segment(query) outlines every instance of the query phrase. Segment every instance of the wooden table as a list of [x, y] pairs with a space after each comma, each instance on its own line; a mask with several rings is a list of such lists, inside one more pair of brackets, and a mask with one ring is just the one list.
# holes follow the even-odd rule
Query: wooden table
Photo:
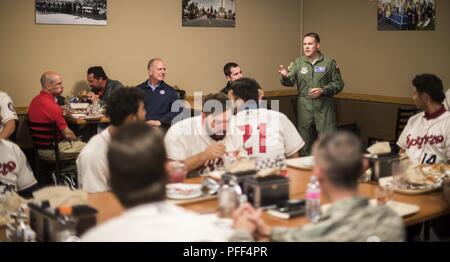
[[[104, 116], [98, 119], [85, 119], [75, 118], [68, 116], [64, 116], [64, 117], [67, 122], [71, 127], [70, 127], [73, 131], [72, 126], [76, 126], [75, 130], [78, 130], [79, 125], [80, 126], [87, 126], [88, 128], [88, 133], [87, 135], [83, 135], [84, 140], [82, 141], [86, 142], [93, 136], [98, 133], [97, 132], [97, 128], [99, 123], [110, 123], [110, 119], [108, 117]], [[80, 135], [79, 133], [76, 135]]]
[[98, 124], [96, 123], [110, 123], [110, 119], [108, 117], [104, 116], [99, 119], [85, 119], [75, 118], [68, 116], [64, 116], [65, 120], [69, 123], [77, 125]]
[[[416, 205], [420, 206], [420, 211], [410, 216], [404, 217], [403, 220], [405, 225], [411, 225], [427, 221], [450, 213], [450, 207], [446, 202], [441, 191], [437, 191], [426, 194], [414, 195], [394, 194], [393, 199], [397, 201]], [[90, 205], [97, 209], [99, 212], [97, 216], [97, 224], [102, 223], [123, 213], [123, 208], [119, 202], [111, 192], [96, 193], [89, 194], [88, 200]], [[291, 198], [305, 198], [306, 186], [311, 175], [311, 171], [300, 170], [291, 168], [288, 168], [290, 183], [290, 194]], [[272, 226], [283, 226], [290, 227], [301, 226], [307, 223], [307, 219], [304, 216], [288, 220], [285, 220], [270, 216], [264, 211], [262, 216], [266, 223]], [[200, 213], [211, 213], [216, 211], [218, 207], [217, 199], [211, 199], [200, 202], [183, 204], [181, 205], [186, 209]], [[375, 189], [377, 185], [364, 183], [358, 185], [358, 190], [361, 195], [369, 198], [373, 198], [375, 194]], [[187, 179], [186, 183], [201, 183], [202, 177]], [[4, 227], [0, 227], [0, 240], [4, 238]], [[321, 200], [324, 205], [330, 201], [323, 196]]]
[[[441, 191], [437, 191], [419, 195], [407, 195], [394, 193], [393, 200], [420, 206], [420, 211], [412, 215], [403, 218], [405, 225], [412, 225], [433, 219], [450, 213], [450, 207], [446, 202]], [[99, 211], [97, 219], [98, 223], [101, 223], [120, 214], [123, 210], [120, 204], [111, 192], [89, 194], [89, 203]], [[290, 194], [291, 198], [305, 198], [306, 186], [311, 175], [311, 171], [300, 170], [291, 168], [288, 168], [290, 183]], [[304, 225], [308, 222], [305, 217], [300, 217], [288, 220], [285, 220], [273, 217], [264, 212], [262, 217], [270, 226], [285, 226], [292, 227]], [[210, 199], [205, 201], [186, 204], [182, 204], [186, 209], [200, 213], [210, 213], [215, 211], [218, 207], [217, 199]], [[364, 183], [358, 185], [358, 190], [361, 195], [370, 198], [374, 198], [377, 185]], [[196, 178], [189, 179], [185, 182], [192, 183], [200, 183], [202, 179], [200, 176]], [[330, 201], [323, 196], [321, 200], [324, 205]]]

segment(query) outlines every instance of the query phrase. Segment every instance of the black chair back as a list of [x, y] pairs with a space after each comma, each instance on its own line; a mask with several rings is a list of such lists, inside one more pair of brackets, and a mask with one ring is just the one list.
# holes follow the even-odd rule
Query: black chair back
[[412, 109], [398, 108], [397, 117], [396, 127], [395, 132], [395, 140], [397, 141], [402, 132], [406, 125], [410, 117], [416, 114], [417, 113], [417, 109], [413, 108]]
[[[47, 178], [43, 176], [40, 172], [44, 165], [41, 161], [48, 162], [54, 162], [54, 168], [55, 176], [52, 180], [56, 181], [56, 177], [59, 177], [61, 173], [61, 167], [59, 149], [58, 145], [59, 141], [58, 139], [59, 133], [55, 122], [49, 123], [41, 123], [33, 122], [28, 120], [28, 127], [31, 139], [33, 145], [35, 164], [35, 172], [38, 179], [42, 181], [47, 181]], [[42, 159], [39, 153], [39, 150], [52, 150], [54, 153], [54, 159]]]
[[177, 93], [180, 100], [184, 100], [186, 96], [186, 92], [185, 90], [175, 89], [175, 90]]

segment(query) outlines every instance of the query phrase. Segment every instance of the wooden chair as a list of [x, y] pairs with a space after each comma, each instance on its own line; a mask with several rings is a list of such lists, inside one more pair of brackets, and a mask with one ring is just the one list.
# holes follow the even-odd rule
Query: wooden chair
[[[71, 187], [73, 189], [77, 189], [77, 178], [75, 161], [76, 157], [68, 159], [61, 159], [58, 144], [60, 142], [59, 135], [59, 130], [58, 130], [55, 122], [49, 123], [39, 123], [28, 121], [28, 127], [33, 147], [35, 163], [35, 172], [40, 184], [47, 184], [52, 183], [55, 185], [63, 185]], [[51, 150], [55, 156], [50, 158], [44, 157], [39, 154], [39, 150]], [[51, 174], [51, 181], [49, 178], [48, 174]]]
[[370, 146], [376, 142], [379, 141], [386, 141], [388, 142], [392, 145], [396, 145], [396, 143], [407, 123], [410, 117], [417, 113], [417, 109], [413, 108], [398, 108], [397, 115], [395, 131], [395, 135], [394, 139], [368, 137], [368, 146]]
[[177, 92], [179, 99], [184, 100], [186, 96], [186, 91], [184, 90], [179, 89], [175, 89], [176, 93]]
[[397, 117], [395, 133], [395, 140], [397, 141], [406, 125], [410, 117], [416, 114], [417, 113], [417, 109], [415, 108], [411, 109], [399, 108], [397, 113]]

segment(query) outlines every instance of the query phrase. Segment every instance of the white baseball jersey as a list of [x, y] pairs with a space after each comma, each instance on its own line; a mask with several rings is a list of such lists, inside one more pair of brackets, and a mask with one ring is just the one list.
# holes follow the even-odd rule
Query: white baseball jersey
[[[208, 146], [209, 146], [215, 142], [207, 133], [205, 128], [202, 123], [202, 116], [200, 115], [180, 121], [173, 125], [167, 132], [164, 140], [168, 158], [172, 160], [185, 160], [206, 150]], [[224, 143], [227, 152], [242, 150], [242, 139], [239, 133], [233, 125], [233, 121], [230, 119], [230, 123], [227, 127], [226, 136], [221, 142]], [[197, 171], [201, 174], [213, 171], [222, 166], [223, 166], [223, 160], [218, 158], [213, 160], [208, 161], [196, 171]]]
[[17, 191], [21, 191], [26, 189], [32, 186], [37, 183], [24, 154], [19, 147], [15, 144], [9, 141], [4, 139], [0, 139], [0, 194], [10, 190]]
[[444, 102], [444, 107], [445, 105], [446, 109], [450, 111], [450, 87], [446, 92], [445, 94], [446, 98]]
[[257, 109], [243, 110], [237, 113], [236, 118], [235, 116], [236, 125], [241, 132], [243, 143], [249, 157], [257, 159], [258, 162], [267, 159], [274, 159], [280, 156], [290, 156], [300, 150], [305, 144], [298, 132], [296, 128], [288, 118], [283, 113], [263, 108]]
[[111, 137], [109, 129], [105, 129], [100, 133], [92, 137], [80, 153], [76, 160], [79, 188], [80, 188], [90, 193], [99, 192], [110, 191], [110, 176], [107, 158], [107, 152]]
[[411, 117], [399, 138], [397, 143], [401, 148], [405, 149], [408, 156], [414, 163], [434, 164], [435, 163], [446, 163], [449, 158], [450, 160], [450, 112], [446, 111], [436, 118], [427, 120], [424, 112], [419, 113]]
[[0, 92], [0, 117], [1, 115], [0, 122], [0, 133], [3, 129], [3, 127], [5, 123], [11, 120], [17, 120], [18, 118], [16, 112], [15, 112], [13, 103], [10, 97], [4, 92]]

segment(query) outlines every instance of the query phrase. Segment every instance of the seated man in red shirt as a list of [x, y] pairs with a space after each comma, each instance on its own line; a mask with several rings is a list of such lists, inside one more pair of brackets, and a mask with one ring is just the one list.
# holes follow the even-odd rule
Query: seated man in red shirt
[[[39, 123], [48, 123], [55, 122], [63, 140], [63, 138], [69, 141], [61, 141], [59, 145], [61, 159], [70, 159], [75, 158], [84, 146], [85, 144], [79, 141], [75, 141], [77, 138], [73, 132], [69, 128], [63, 116], [63, 111], [56, 101], [56, 97], [61, 94], [64, 88], [61, 77], [57, 72], [48, 71], [43, 73], [40, 80], [42, 88], [41, 93], [32, 99], [28, 111], [28, 115], [29, 121]], [[43, 157], [54, 159], [54, 154], [52, 150], [40, 150], [39, 154]]]

